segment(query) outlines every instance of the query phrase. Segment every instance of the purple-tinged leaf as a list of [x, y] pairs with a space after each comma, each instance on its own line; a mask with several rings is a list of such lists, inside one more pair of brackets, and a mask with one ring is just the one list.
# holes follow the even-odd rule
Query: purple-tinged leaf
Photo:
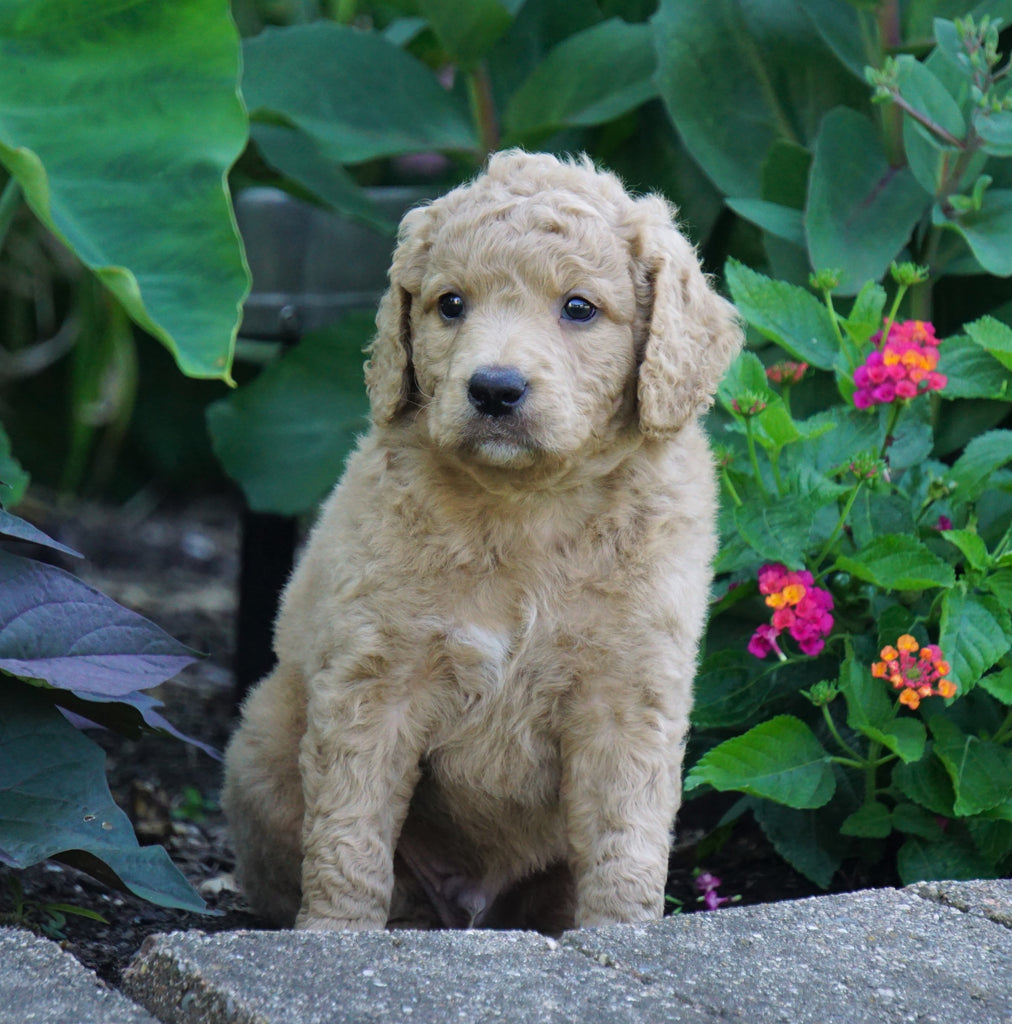
[[72, 691], [85, 699], [118, 699], [166, 681], [195, 660], [195, 654], [143, 617], [124, 608], [64, 570], [0, 551], [0, 670], [29, 679], [41, 679], [51, 686]]
[[58, 705], [70, 723], [80, 730], [92, 727], [110, 729], [121, 735], [134, 738], [142, 734], [144, 726], [168, 734], [201, 750], [215, 760], [221, 761], [221, 753], [216, 748], [182, 732], [161, 715], [157, 709], [163, 706], [162, 702], [147, 694], [139, 692], [125, 695], [118, 699], [92, 698], [86, 701], [67, 691], [41, 687], [40, 692]]
[[55, 540], [28, 522], [0, 508], [0, 535], [43, 546], [79, 558], [83, 557], [79, 552]]

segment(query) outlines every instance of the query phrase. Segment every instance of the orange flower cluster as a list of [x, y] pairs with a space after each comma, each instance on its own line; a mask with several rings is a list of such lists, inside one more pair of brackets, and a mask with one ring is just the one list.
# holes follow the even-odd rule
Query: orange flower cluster
[[871, 668], [872, 675], [889, 681], [895, 689], [900, 689], [899, 702], [915, 710], [922, 699], [931, 696], [953, 697], [957, 689], [955, 683], [946, 678], [951, 670], [949, 663], [943, 659], [941, 648], [936, 645], [920, 646], [917, 640], [909, 634], [904, 634], [897, 639], [895, 646], [887, 645], [879, 652], [882, 660], [874, 663]]

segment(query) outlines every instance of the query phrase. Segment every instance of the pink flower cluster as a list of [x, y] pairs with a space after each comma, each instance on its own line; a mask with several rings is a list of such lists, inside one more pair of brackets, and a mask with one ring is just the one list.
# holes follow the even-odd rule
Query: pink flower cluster
[[764, 596], [766, 604], [773, 609], [772, 624], [758, 626], [748, 644], [749, 652], [760, 659], [772, 652], [783, 658], [778, 642], [779, 634], [785, 630], [796, 640], [803, 653], [812, 656], [821, 652], [834, 623], [832, 615], [833, 598], [827, 590], [814, 586], [812, 574], [806, 570], [793, 571], [778, 563], [763, 565], [758, 574], [759, 590]]
[[932, 324], [918, 319], [892, 324], [885, 339], [880, 332], [873, 337], [876, 347], [856, 370], [854, 376], [855, 392], [853, 398], [855, 406], [860, 409], [912, 398], [931, 390], [940, 390], [948, 384], [945, 375], [937, 372], [939, 339], [935, 335]]

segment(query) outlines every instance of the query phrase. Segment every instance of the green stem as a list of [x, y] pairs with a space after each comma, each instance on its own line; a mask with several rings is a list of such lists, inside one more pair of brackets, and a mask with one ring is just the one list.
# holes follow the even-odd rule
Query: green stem
[[882, 336], [883, 340], [887, 339], [892, 326], [898, 313], [900, 305], [908, 289], [908, 285], [904, 284], [900, 284], [898, 288], [883, 328]]
[[734, 486], [726, 469], [723, 469], [721, 473], [722, 480], [733, 502], [736, 507], [741, 507], [743, 503]]
[[858, 764], [863, 767], [865, 762], [861, 754], [856, 751], [848, 744], [844, 741], [837, 728], [827, 705], [825, 703], [822, 707], [823, 717], [830, 732], [837, 744], [847, 753], [857, 760]]
[[778, 496], [783, 497], [785, 491], [779, 467], [779, 450], [776, 450], [775, 454], [769, 454], [769, 461], [773, 474], [777, 490]]
[[7, 182], [0, 197], [0, 249], [2, 249], [7, 233], [20, 206], [22, 199], [22, 192], [16, 179], [12, 176]]
[[880, 742], [872, 741], [869, 746], [866, 764], [865, 785], [865, 803], [873, 803], [877, 788], [877, 769], [882, 762], [878, 760], [882, 748]]
[[[882, 67], [887, 52], [897, 50], [902, 44], [902, 26], [899, 0], [887, 0], [879, 5], [877, 12], [877, 22], [879, 42], [878, 60], [870, 62], [877, 67]], [[902, 165], [905, 159], [903, 143], [903, 113], [896, 104], [886, 104], [879, 107], [881, 112], [883, 141], [889, 166], [894, 167]]]
[[765, 497], [768, 497], [762, 478], [759, 465], [756, 447], [751, 425], [751, 418], [747, 416], [744, 419], [747, 443], [749, 452], [750, 462], [760, 489]]
[[481, 145], [483, 159], [487, 159], [489, 155], [499, 148], [500, 137], [498, 121], [489, 74], [485, 64], [481, 61], [467, 76], [467, 82], [472, 111]]
[[[818, 556], [814, 564], [817, 571], [823, 562], [829, 555], [845, 525], [858, 495], [865, 481], [860, 479], [850, 494], [832, 533]], [[818, 572], [820, 578], [824, 573]]]
[[894, 401], [890, 406], [889, 415], [886, 428], [885, 433], [878, 457], [881, 461], [884, 457], [893, 437], [893, 433], [903, 408], [903, 403]]

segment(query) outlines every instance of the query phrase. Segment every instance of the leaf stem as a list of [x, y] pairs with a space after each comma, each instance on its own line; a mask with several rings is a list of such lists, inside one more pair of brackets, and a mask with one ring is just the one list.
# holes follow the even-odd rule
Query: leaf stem
[[[851, 492], [832, 533], [823, 547], [814, 564], [817, 570], [829, 555], [849, 516], [858, 495], [865, 481], [859, 480]], [[820, 572], [819, 578], [824, 574]]]
[[894, 401], [890, 406], [889, 415], [887, 422], [885, 433], [878, 457], [880, 460], [884, 459], [887, 450], [892, 440], [894, 431], [903, 407], [901, 402]]
[[760, 489], [765, 497], [769, 497], [764, 485], [758, 461], [757, 452], [751, 424], [751, 417], [747, 416], [744, 419], [746, 436], [751, 466], [754, 472]]
[[743, 503], [734, 486], [725, 467], [721, 473], [722, 480], [733, 502], [736, 507], [741, 507]]
[[837, 744], [847, 753], [856, 759], [859, 767], [865, 767], [865, 761], [860, 753], [856, 751], [847, 743], [843, 739], [838, 730], [830, 712], [828, 704], [823, 704], [822, 709], [823, 717], [830, 732]]

